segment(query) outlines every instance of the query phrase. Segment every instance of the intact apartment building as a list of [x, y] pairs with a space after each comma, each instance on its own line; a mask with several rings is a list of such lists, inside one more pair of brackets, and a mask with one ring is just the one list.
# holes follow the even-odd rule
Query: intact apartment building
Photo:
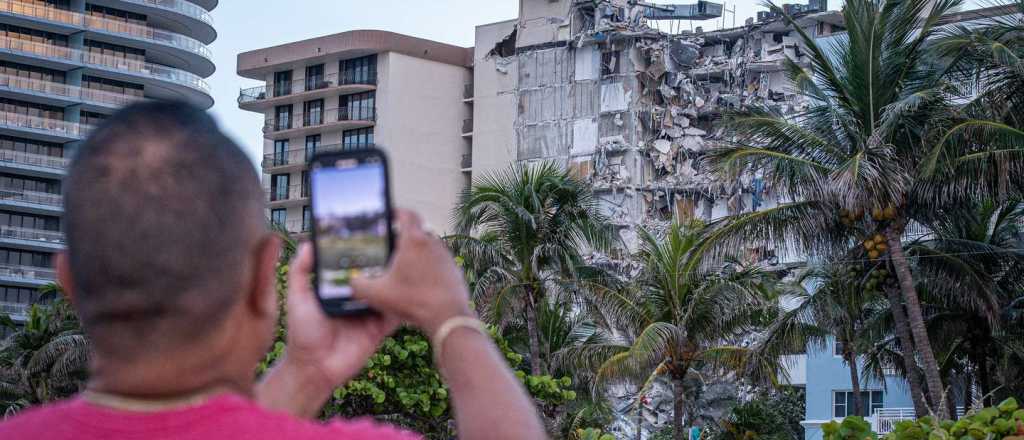
[[262, 162], [269, 220], [295, 234], [307, 233], [311, 226], [308, 169], [308, 160], [315, 152], [352, 150], [375, 146], [387, 152], [391, 168], [392, 194], [395, 205], [418, 210], [436, 231], [449, 230], [451, 210], [468, 181], [472, 138], [471, 121], [472, 96], [466, 92], [471, 80], [472, 53], [470, 49], [384, 31], [358, 30], [249, 51], [238, 55], [238, 75], [261, 81], [265, 85], [241, 90], [238, 100], [239, 108], [263, 114], [264, 156]]
[[0, 314], [7, 313], [17, 320], [23, 319], [30, 304], [38, 300], [37, 288], [55, 281], [53, 254], [64, 247], [61, 190], [69, 159], [92, 128], [122, 106], [139, 100], [156, 99], [183, 100], [206, 109], [214, 104], [206, 79], [215, 71], [209, 46], [217, 37], [210, 14], [219, 0], [0, 0]]

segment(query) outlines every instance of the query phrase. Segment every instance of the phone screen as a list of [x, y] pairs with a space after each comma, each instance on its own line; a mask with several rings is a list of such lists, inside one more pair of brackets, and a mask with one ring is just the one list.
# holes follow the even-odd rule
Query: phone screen
[[389, 210], [388, 205], [386, 165], [380, 157], [370, 155], [356, 158], [341, 158], [329, 163], [316, 163], [311, 172], [312, 206], [315, 228], [317, 263], [316, 281], [319, 295], [323, 301], [336, 300], [342, 302], [342, 311], [357, 310], [366, 306], [349, 300], [353, 294], [348, 280], [362, 271], [378, 271], [387, 264], [390, 251]]

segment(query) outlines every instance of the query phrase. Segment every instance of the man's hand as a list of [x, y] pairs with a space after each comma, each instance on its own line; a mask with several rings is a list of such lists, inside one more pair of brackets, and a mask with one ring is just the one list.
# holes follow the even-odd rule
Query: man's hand
[[315, 417], [333, 389], [356, 376], [386, 336], [390, 335], [398, 326], [398, 320], [394, 315], [378, 314], [349, 318], [331, 318], [324, 313], [310, 283], [310, 275], [314, 265], [312, 248], [309, 243], [303, 243], [300, 247], [289, 269], [287, 305], [287, 347], [285, 353], [257, 390], [257, 399], [267, 408], [283, 410], [301, 417]]

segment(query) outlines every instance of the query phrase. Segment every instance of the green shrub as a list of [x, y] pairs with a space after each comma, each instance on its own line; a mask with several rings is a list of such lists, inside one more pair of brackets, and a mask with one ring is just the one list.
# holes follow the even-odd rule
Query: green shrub
[[871, 429], [870, 424], [863, 417], [851, 416], [844, 419], [841, 423], [833, 421], [822, 425], [823, 440], [877, 440], [877, 435]]
[[1020, 409], [1018, 402], [1013, 398], [1008, 398], [997, 406], [986, 408], [968, 415], [956, 421], [949, 420], [938, 422], [931, 417], [923, 417], [915, 421], [906, 421], [898, 423], [895, 427], [893, 432], [886, 437], [887, 440], [1024, 440], [1024, 410]]

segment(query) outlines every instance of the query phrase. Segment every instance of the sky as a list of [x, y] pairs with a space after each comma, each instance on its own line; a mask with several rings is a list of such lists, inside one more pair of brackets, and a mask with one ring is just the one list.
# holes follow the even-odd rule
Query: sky
[[383, 168], [381, 164], [365, 165], [349, 169], [322, 168], [313, 172], [311, 179], [315, 188], [336, 188], [340, 190], [332, 191], [313, 191], [314, 202], [317, 218], [328, 217], [347, 216], [369, 212], [383, 211], [385, 202]]

